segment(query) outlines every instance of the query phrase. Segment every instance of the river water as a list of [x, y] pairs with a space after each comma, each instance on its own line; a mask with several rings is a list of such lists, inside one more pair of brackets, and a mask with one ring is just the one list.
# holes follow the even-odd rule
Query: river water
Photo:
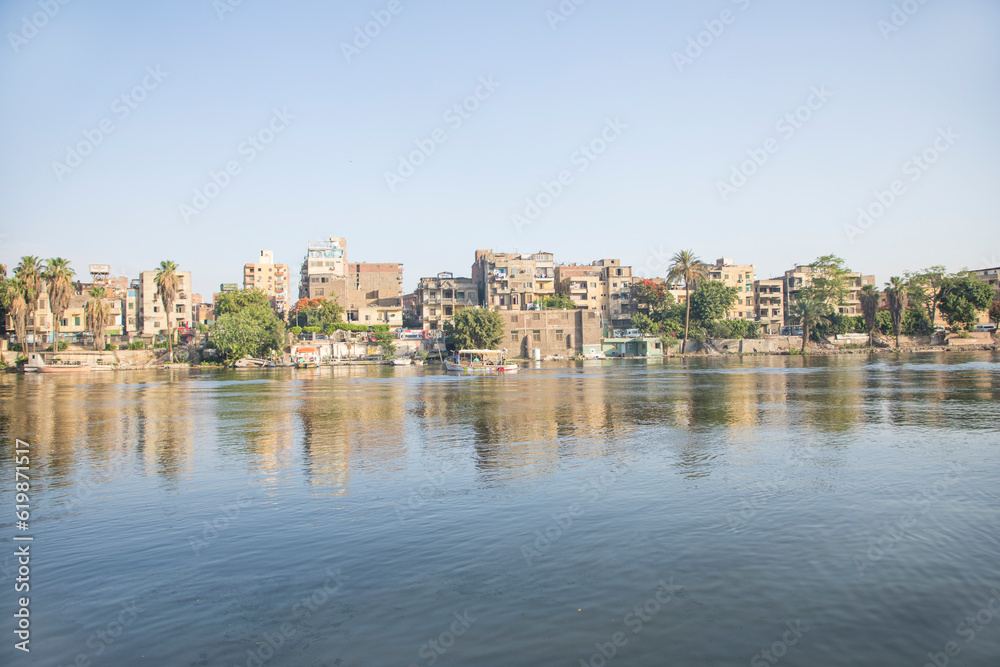
[[[0, 438], [6, 464], [0, 496], [0, 608], [4, 616], [0, 665], [153, 665], [157, 666], [536, 665], [1000, 665], [1000, 355], [973, 352], [892, 357], [758, 357], [634, 362], [548, 363], [500, 378], [450, 377], [430, 367], [244, 371], [199, 370], [0, 377]], [[30, 655], [14, 649], [15, 578], [14, 535], [30, 536]], [[14, 438], [30, 444], [30, 526], [24, 533], [14, 525]]]

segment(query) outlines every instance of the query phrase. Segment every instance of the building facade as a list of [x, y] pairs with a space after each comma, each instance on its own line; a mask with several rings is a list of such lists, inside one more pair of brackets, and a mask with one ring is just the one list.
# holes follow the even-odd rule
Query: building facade
[[303, 261], [300, 269], [299, 298], [313, 299], [330, 296], [334, 278], [342, 278], [346, 276], [347, 269], [346, 252], [347, 239], [336, 237], [329, 237], [328, 241], [309, 241], [306, 256]]
[[[803, 288], [811, 285], [816, 274], [810, 265], [799, 265], [784, 273], [784, 309], [786, 324], [797, 324], [791, 321], [790, 314], [791, 303], [797, 300]], [[849, 291], [844, 303], [836, 306], [837, 312], [842, 315], [855, 316], [862, 315], [862, 311], [859, 296], [863, 285], [875, 285], [875, 275], [864, 275], [859, 272], [849, 272], [846, 277]]]
[[415, 293], [415, 317], [419, 320], [421, 330], [440, 330], [444, 323], [451, 320], [461, 309], [478, 306], [479, 302], [479, 292], [475, 281], [470, 278], [455, 278], [452, 273], [441, 272], [435, 278], [421, 278]]
[[781, 328], [785, 324], [784, 307], [784, 288], [785, 282], [783, 278], [772, 278], [774, 279], [756, 280], [753, 285], [756, 310], [756, 320], [760, 323], [762, 334], [780, 334]]
[[158, 295], [155, 281], [156, 271], [141, 271], [139, 279], [137, 329], [142, 336], [156, 336], [177, 328], [189, 329], [194, 327], [192, 310], [191, 271], [177, 271], [178, 283], [172, 310], [169, 314], [164, 312], [163, 305]]
[[499, 346], [507, 349], [511, 356], [530, 357], [533, 349], [539, 349], [542, 356], [562, 355], [569, 356], [583, 353], [585, 346], [600, 346], [603, 334], [599, 312], [594, 310], [569, 310], [523, 311], [501, 310], [500, 314], [504, 319], [505, 335]]
[[261, 250], [258, 263], [245, 263], [243, 289], [259, 289], [267, 295], [275, 311], [284, 317], [290, 308], [290, 278], [289, 269], [286, 264], [275, 264], [273, 260], [273, 252]]
[[599, 311], [603, 327], [630, 328], [632, 316], [635, 312], [634, 304], [632, 267], [622, 265], [619, 259], [603, 259], [595, 261], [588, 265], [569, 264], [555, 266], [556, 291], [569, 297], [578, 309]]
[[728, 287], [734, 287], [738, 291], [736, 303], [726, 312], [726, 319], [740, 319], [755, 320], [757, 316], [754, 300], [755, 265], [736, 265], [732, 258], [719, 258], [709, 270], [709, 279], [721, 281]]
[[348, 263], [346, 253], [347, 239], [331, 236], [327, 241], [310, 241], [300, 271], [299, 298], [318, 299], [332, 299], [345, 309], [345, 317], [348, 322], [373, 325], [378, 324], [388, 324], [393, 327], [402, 327], [402, 275], [403, 265], [399, 263]]
[[536, 301], [555, 294], [555, 264], [553, 254], [545, 252], [530, 254], [506, 253], [496, 253], [491, 250], [477, 250], [472, 268], [472, 279], [476, 285], [480, 305], [489, 309], [506, 310], [528, 310], [533, 308]]

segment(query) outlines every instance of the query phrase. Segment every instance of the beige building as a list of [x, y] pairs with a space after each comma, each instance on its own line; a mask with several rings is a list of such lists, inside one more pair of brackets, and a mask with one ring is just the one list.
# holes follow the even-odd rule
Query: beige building
[[474, 307], [480, 303], [477, 285], [471, 278], [455, 278], [452, 273], [443, 272], [432, 278], [421, 278], [414, 296], [415, 317], [420, 321], [420, 328], [426, 330], [440, 330], [446, 321], [450, 321], [458, 312], [465, 308]]
[[191, 271], [177, 271], [178, 285], [169, 322], [158, 294], [155, 281], [156, 271], [141, 271], [139, 281], [137, 328], [141, 336], [153, 336], [167, 333], [170, 328], [191, 329], [194, 325], [192, 309], [193, 297], [191, 287]]
[[774, 278], [773, 279], [757, 280], [753, 283], [756, 309], [756, 320], [760, 323], [762, 333], [769, 334], [780, 334], [781, 328], [784, 324], [784, 278]]
[[308, 298], [312, 299], [330, 296], [334, 278], [344, 278], [347, 273], [346, 248], [346, 239], [337, 237], [331, 237], [326, 241], [309, 241], [306, 255], [300, 268], [299, 298]]
[[[794, 324], [789, 318], [790, 304], [795, 301], [803, 288], [812, 284], [814, 273], [812, 268], [807, 265], [798, 265], [793, 269], [786, 271], [784, 275], [784, 307], [786, 324]], [[847, 278], [849, 290], [848, 296], [844, 304], [836, 306], [838, 314], [853, 316], [862, 315], [859, 294], [864, 285], [875, 285], [875, 275], [864, 275], [859, 272], [852, 272], [847, 274]]]
[[480, 305], [491, 309], [506, 310], [530, 310], [538, 299], [555, 294], [555, 266], [553, 254], [544, 252], [529, 254], [507, 253], [495, 253], [491, 250], [476, 250], [475, 262], [472, 266], [472, 279], [477, 287]]
[[273, 252], [261, 250], [258, 263], [247, 263], [244, 267], [244, 274], [243, 289], [257, 288], [264, 292], [268, 297], [274, 310], [284, 316], [290, 308], [290, 278], [289, 269], [286, 264], [275, 264], [273, 260]]
[[715, 265], [709, 268], [709, 279], [721, 281], [728, 287], [735, 287], [738, 291], [737, 300], [733, 307], [726, 313], [726, 319], [739, 319], [756, 320], [756, 312], [754, 297], [755, 265], [736, 265], [732, 258], [721, 258], [716, 260]]
[[328, 241], [310, 241], [300, 272], [299, 298], [320, 299], [335, 299], [338, 304], [345, 308], [346, 321], [364, 324], [388, 324], [393, 327], [402, 327], [402, 263], [348, 263], [346, 255], [346, 238], [330, 237]]
[[[1000, 267], [994, 267], [992, 268], [980, 269], [971, 271], [972, 275], [981, 281], [991, 286], [994, 291], [994, 300], [1000, 299]], [[978, 312], [978, 324], [987, 324], [991, 323], [988, 310]]]
[[601, 259], [588, 265], [568, 264], [555, 266], [556, 291], [569, 297], [579, 309], [599, 311], [603, 327], [629, 328], [634, 310], [632, 267], [622, 266], [619, 259]]
[[583, 353], [585, 346], [600, 346], [603, 334], [599, 312], [592, 310], [554, 310], [521, 312], [503, 310], [499, 311], [505, 322], [505, 335], [499, 346], [508, 350], [511, 356], [530, 357], [533, 349], [540, 349], [542, 356], [559, 355], [570, 356]]

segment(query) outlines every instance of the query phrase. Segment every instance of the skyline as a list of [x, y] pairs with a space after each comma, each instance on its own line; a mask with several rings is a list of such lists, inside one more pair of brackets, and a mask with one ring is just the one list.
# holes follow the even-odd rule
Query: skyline
[[[1000, 7], [986, 0], [919, 4], [907, 15], [896, 2], [804, 6], [743, 0], [688, 7], [516, 1], [500, 6], [429, 5], [391, 0], [330, 7], [314, 1], [285, 6], [186, 0], [169, 7], [15, 1], [0, 6], [0, 67], [11, 94], [1, 100], [0, 170], [0, 262], [13, 267], [21, 255], [68, 257], [81, 275], [92, 262], [133, 277], [169, 258], [193, 274], [197, 293], [212, 294], [222, 282], [241, 282], [242, 268], [266, 249], [297, 271], [309, 239], [345, 236], [350, 261], [403, 263], [405, 293], [442, 270], [467, 277], [477, 247], [506, 252], [552, 252], [561, 263], [585, 263], [611, 256], [640, 271], [656, 253], [691, 249], [709, 264], [724, 256], [756, 265], [761, 279], [832, 252], [878, 280], [939, 263], [954, 271], [1000, 265], [997, 180]], [[849, 233], [861, 207], [873, 213], [872, 226]]]

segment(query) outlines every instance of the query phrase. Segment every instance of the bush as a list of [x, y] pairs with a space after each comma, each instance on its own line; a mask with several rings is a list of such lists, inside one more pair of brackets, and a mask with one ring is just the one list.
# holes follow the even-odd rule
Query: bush
[[294, 326], [289, 329], [289, 330], [293, 335], [297, 336], [301, 334], [303, 330], [304, 329], [300, 326]]
[[904, 313], [901, 324], [901, 333], [907, 335], [913, 336], [918, 335], [927, 335], [933, 333], [928, 316], [924, 309], [919, 309], [911, 308]]
[[761, 328], [759, 323], [751, 320], [736, 319], [734, 320], [720, 320], [712, 322], [706, 327], [709, 335], [714, 338], [729, 339], [758, 339], [761, 335]]
[[[59, 341], [57, 351], [64, 351], [68, 349], [68, 344], [64, 341]], [[51, 344], [45, 351], [52, 352], [53, 350], [53, 346]]]
[[144, 350], [146, 347], [146, 343], [140, 340], [138, 341], [134, 341], [126, 345], [124, 349], [133, 350]]
[[307, 326], [302, 329], [303, 332], [309, 334], [315, 334], [320, 333], [322, 327], [316, 326]]
[[105, 351], [114, 351], [118, 349], [116, 345], [109, 343], [108, 342], [105, 346]]
[[20, 343], [12, 343], [8, 346], [10, 351], [21, 352], [23, 351]]

